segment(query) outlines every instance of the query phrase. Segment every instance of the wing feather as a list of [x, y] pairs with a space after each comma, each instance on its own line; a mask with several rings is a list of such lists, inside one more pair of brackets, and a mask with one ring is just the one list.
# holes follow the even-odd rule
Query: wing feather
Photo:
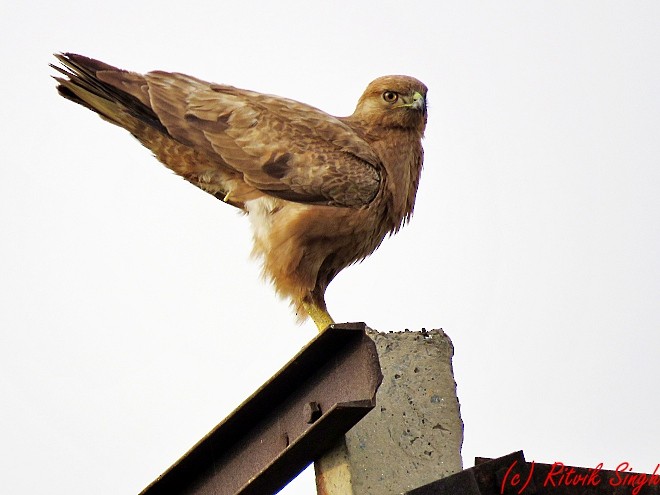
[[149, 89], [150, 105], [169, 133], [176, 139], [204, 151], [222, 167], [228, 167], [242, 174], [245, 182], [260, 191], [288, 200], [309, 203], [356, 207], [368, 204], [379, 190], [381, 164], [372, 148], [345, 123], [313, 107], [287, 99], [221, 85], [207, 83], [186, 75], [161, 72], [151, 72], [145, 76]]

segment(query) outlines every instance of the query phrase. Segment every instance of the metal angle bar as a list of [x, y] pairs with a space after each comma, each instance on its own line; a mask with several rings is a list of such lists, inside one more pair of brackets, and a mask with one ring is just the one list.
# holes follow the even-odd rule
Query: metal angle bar
[[375, 396], [382, 377], [375, 344], [366, 334], [364, 323], [333, 324], [308, 344], [285, 366], [164, 473], [142, 491], [140, 495], [172, 494], [259, 495], [274, 494], [333, 444], [375, 406]]

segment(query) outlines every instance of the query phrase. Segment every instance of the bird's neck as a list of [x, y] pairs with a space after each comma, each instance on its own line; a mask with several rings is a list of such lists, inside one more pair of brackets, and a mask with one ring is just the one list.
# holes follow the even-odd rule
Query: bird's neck
[[404, 130], [400, 132], [390, 130], [385, 138], [370, 142], [372, 146], [382, 161], [385, 172], [383, 176], [384, 182], [383, 193], [383, 201], [388, 213], [388, 231], [395, 232], [410, 219], [412, 215], [423, 162], [423, 151], [420, 134]]
[[424, 133], [425, 121], [420, 121], [418, 128], [383, 125], [377, 121], [366, 121], [355, 115], [339, 119], [346, 123], [363, 139], [371, 146], [383, 165], [383, 186], [379, 195], [381, 206], [385, 210], [383, 230], [390, 233], [398, 231], [410, 218], [413, 212], [414, 204], [423, 162], [423, 150], [421, 142]]

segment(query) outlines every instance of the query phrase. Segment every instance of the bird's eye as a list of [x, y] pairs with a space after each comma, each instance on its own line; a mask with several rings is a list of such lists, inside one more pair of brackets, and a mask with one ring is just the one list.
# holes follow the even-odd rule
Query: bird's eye
[[383, 98], [386, 102], [391, 103], [395, 103], [398, 99], [398, 94], [392, 91], [385, 91], [383, 94]]

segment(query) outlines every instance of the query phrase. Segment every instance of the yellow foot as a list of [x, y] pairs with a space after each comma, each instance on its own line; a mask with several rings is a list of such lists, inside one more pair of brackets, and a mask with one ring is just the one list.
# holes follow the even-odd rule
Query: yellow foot
[[321, 308], [312, 303], [308, 303], [304, 302], [303, 305], [305, 309], [316, 325], [320, 333], [324, 330], [330, 325], [334, 323], [334, 321], [327, 311], [327, 310]]

